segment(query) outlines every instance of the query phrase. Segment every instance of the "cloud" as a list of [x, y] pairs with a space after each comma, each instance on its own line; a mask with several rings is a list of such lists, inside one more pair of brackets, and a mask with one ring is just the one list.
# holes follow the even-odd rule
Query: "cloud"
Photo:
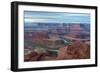
[[25, 20], [24, 21], [29, 23], [30, 21], [30, 23], [33, 22], [40, 22], [53, 23], [90, 23], [90, 15], [88, 14], [76, 13], [72, 13], [58, 12], [39, 12], [29, 11], [25, 11], [25, 15], [24, 13], [25, 17], [24, 15]]

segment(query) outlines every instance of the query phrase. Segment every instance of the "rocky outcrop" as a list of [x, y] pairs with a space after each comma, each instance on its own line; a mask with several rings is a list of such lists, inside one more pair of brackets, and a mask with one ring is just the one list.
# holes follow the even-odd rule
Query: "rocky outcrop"
[[70, 45], [66, 48], [60, 48], [59, 51], [60, 51], [58, 55], [58, 59], [85, 59], [90, 58], [90, 46], [84, 43], [78, 41], [76, 42], [75, 42]]

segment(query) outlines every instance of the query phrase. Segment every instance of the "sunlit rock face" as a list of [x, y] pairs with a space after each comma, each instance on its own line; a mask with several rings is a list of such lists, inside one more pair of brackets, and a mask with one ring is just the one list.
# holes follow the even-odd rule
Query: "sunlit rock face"
[[90, 46], [87, 44], [85, 44], [79, 41], [77, 41], [75, 42], [68, 46], [69, 47], [59, 49], [60, 53], [59, 51], [58, 59], [86, 59], [90, 58]]

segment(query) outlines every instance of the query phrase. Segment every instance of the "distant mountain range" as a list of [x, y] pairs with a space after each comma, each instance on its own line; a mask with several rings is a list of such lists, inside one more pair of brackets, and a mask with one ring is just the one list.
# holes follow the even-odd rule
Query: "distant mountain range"
[[25, 23], [24, 28], [25, 31], [34, 30], [42, 30], [55, 29], [63, 29], [67, 28], [76, 24], [78, 25], [79, 24], [81, 28], [83, 28], [87, 30], [90, 30], [90, 24], [84, 23]]

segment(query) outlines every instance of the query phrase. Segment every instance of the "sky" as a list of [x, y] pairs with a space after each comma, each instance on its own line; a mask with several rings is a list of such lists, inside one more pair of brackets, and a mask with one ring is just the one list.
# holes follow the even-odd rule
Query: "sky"
[[37, 23], [37, 22], [41, 23], [39, 22], [44, 23], [88, 23], [89, 25], [90, 21], [90, 14], [82, 13], [74, 13], [60, 12], [50, 12], [36, 11], [24, 11], [24, 22], [27, 23]]

